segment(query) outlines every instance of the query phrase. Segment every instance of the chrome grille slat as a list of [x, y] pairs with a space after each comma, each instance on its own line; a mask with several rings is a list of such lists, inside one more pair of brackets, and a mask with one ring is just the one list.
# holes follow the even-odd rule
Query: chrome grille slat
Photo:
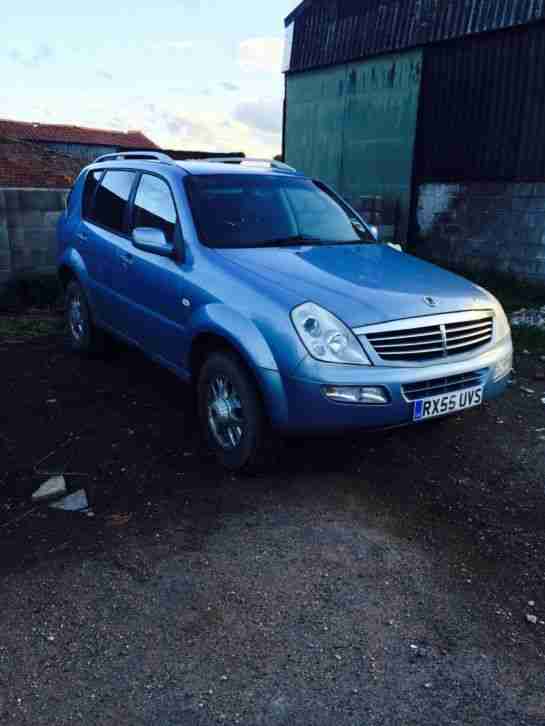
[[482, 327], [486, 325], [492, 325], [492, 320], [487, 320], [479, 322], [473, 325], [466, 325], [459, 323], [452, 324], [448, 324], [445, 326], [448, 333], [454, 332], [458, 332], [462, 330], [466, 331]]
[[465, 347], [472, 346], [482, 343], [491, 339], [491, 334], [487, 334], [475, 340], [467, 341], [464, 343], [453, 345], [448, 344], [448, 351], [455, 350]]
[[392, 357], [417, 356], [425, 354], [435, 353], [439, 353], [442, 355], [444, 350], [443, 346], [431, 348], [416, 350], [404, 350], [399, 352], [387, 351], [380, 355], [384, 358]]
[[371, 326], [357, 330], [357, 334], [365, 337], [379, 358], [399, 366], [404, 360], [410, 363], [430, 360], [463, 354], [484, 346], [492, 342], [494, 330], [494, 317], [492, 311], [484, 310], [433, 316], [402, 321], [398, 323], [394, 322]]
[[447, 340], [449, 344], [452, 342], [478, 337], [484, 333], [489, 335], [492, 331], [492, 327], [491, 324], [488, 328], [484, 328], [480, 330], [474, 331], [468, 334], [461, 335], [457, 335], [447, 334]]
[[414, 401], [432, 396], [450, 393], [465, 389], [479, 386], [484, 384], [485, 379], [488, 369], [484, 369], [474, 372], [435, 379], [409, 384], [402, 385], [403, 394], [408, 401]]
[[427, 345], [431, 345], [438, 344], [442, 345], [442, 336], [439, 334], [435, 334], [436, 340], [428, 340], [416, 343], [398, 343], [388, 344], [382, 343], [378, 346], [373, 340], [373, 344], [376, 350], [385, 350], [394, 348], [397, 349], [406, 348], [421, 347], [424, 343]]
[[440, 330], [437, 329], [432, 332], [425, 333], [411, 334], [396, 336], [376, 337], [374, 336], [378, 334], [369, 334], [368, 338], [372, 339], [373, 343], [396, 340], [403, 340], [415, 338], [423, 338], [440, 335]]

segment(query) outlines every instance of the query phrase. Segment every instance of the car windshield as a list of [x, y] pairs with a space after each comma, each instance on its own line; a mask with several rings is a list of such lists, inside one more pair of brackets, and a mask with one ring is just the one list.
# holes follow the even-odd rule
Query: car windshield
[[307, 179], [282, 176], [247, 174], [227, 174], [223, 175], [197, 175], [189, 177], [187, 181], [189, 197], [201, 241], [208, 246], [218, 248], [251, 248], [283, 246], [353, 244], [375, 241], [371, 234], [349, 208], [332, 196], [327, 190], [317, 183]]

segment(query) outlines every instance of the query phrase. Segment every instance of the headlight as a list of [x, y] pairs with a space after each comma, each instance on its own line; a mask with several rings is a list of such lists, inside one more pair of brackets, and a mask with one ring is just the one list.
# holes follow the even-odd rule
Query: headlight
[[371, 365], [361, 345], [352, 331], [328, 311], [313, 303], [306, 303], [292, 310], [291, 317], [296, 330], [309, 353], [315, 358], [325, 362], [358, 365]]
[[511, 330], [509, 321], [505, 313], [501, 304], [497, 301], [496, 312], [496, 330], [497, 340], [502, 340], [504, 337], [511, 336]]

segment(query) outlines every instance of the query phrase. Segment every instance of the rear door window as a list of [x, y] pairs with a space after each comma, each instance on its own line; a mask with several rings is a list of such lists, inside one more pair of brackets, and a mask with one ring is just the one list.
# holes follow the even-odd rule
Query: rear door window
[[113, 170], [107, 171], [96, 193], [94, 207], [92, 214], [92, 221], [117, 233], [125, 233], [125, 222], [128, 202], [135, 178], [135, 172]]
[[143, 174], [140, 181], [134, 202], [133, 228], [144, 227], [159, 229], [163, 231], [168, 243], [173, 244], [174, 240], [177, 218], [176, 210], [169, 186], [164, 180], [149, 174]]

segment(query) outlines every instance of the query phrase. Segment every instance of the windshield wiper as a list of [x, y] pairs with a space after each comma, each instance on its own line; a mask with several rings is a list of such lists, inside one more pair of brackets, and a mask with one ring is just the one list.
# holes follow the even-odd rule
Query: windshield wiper
[[294, 235], [288, 237], [266, 240], [259, 243], [258, 247], [288, 247], [302, 245], [322, 244], [326, 241], [306, 235]]

